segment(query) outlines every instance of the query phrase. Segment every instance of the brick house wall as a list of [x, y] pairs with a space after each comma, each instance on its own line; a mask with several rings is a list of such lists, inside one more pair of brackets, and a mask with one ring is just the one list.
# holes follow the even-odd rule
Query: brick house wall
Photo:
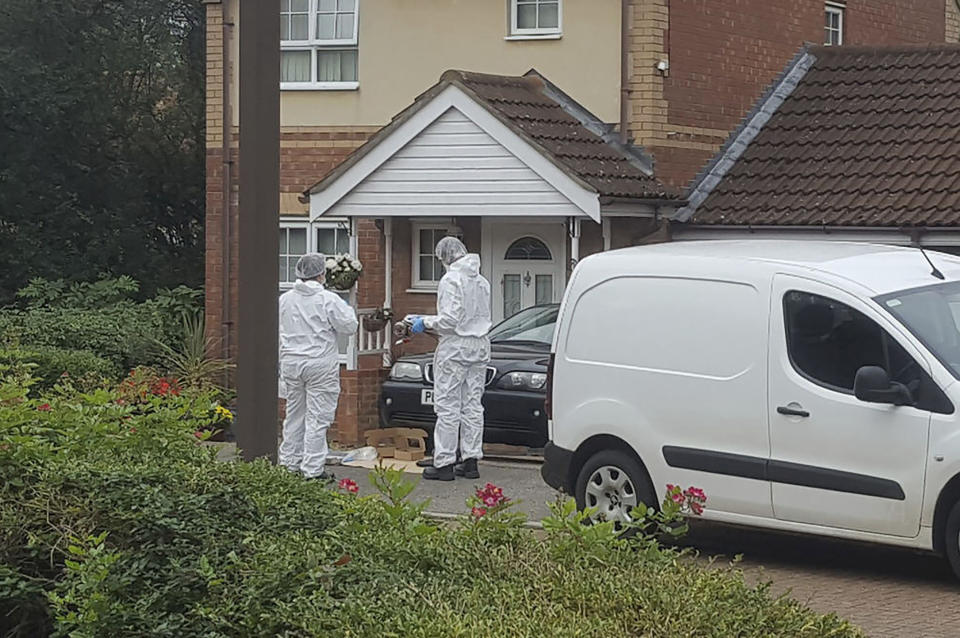
[[[630, 17], [630, 73], [631, 135], [655, 156], [658, 177], [676, 186], [685, 186], [719, 148], [762, 92], [778, 75], [804, 42], [822, 43], [824, 35], [824, 2], [805, 0], [635, 0]], [[949, 3], [946, 13], [940, 0], [846, 0], [844, 44], [857, 45], [942, 42], [960, 27], [948, 25]], [[662, 73], [655, 68], [661, 60], [669, 61], [669, 69]]]
[[[679, 186], [686, 185], [712, 156], [761, 93], [805, 41], [822, 42], [824, 3], [810, 0], [633, 0], [629, 10], [628, 56], [629, 134], [655, 156], [657, 175], [665, 182]], [[229, 339], [231, 355], [235, 352], [235, 326], [224, 326], [223, 289], [223, 217], [228, 209], [235, 230], [239, 151], [235, 126], [231, 134], [231, 163], [223, 163], [223, 6], [214, 0], [207, 3], [206, 139], [206, 321], [211, 337]], [[845, 42], [849, 44], [960, 41], [960, 8], [951, 0], [893, 0], [847, 0]], [[297, 206], [295, 197], [326, 174], [378, 129], [377, 122], [367, 126], [294, 126], [281, 128], [280, 186], [284, 214], [306, 214], [306, 208]], [[363, 430], [377, 424], [376, 392], [383, 377], [379, 356], [360, 357], [357, 371], [344, 372], [336, 438], [347, 445], [361, 442]], [[400, 218], [393, 223], [393, 307], [399, 314], [435, 312], [436, 295], [410, 292], [411, 225]], [[360, 308], [379, 307], [384, 300], [384, 235], [371, 219], [358, 222], [358, 255], [366, 267], [357, 298]], [[646, 220], [613, 219], [611, 223], [614, 248], [669, 239], [669, 227]], [[581, 240], [582, 256], [602, 249], [600, 226], [586, 223]], [[460, 219], [469, 250], [480, 250], [480, 220]], [[231, 241], [233, 261], [229, 280], [232, 316], [236, 316], [237, 283], [236, 276], [237, 237], [234, 231]], [[432, 349], [434, 342], [421, 337], [405, 348], [406, 353]], [[222, 176], [229, 169], [231, 178], [230, 206], [225, 207]], [[666, 73], [655, 68], [662, 59], [670, 63]]]

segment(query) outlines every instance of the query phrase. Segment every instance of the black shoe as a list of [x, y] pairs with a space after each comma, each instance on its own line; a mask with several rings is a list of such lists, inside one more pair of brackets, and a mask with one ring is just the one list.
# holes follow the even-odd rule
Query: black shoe
[[455, 480], [454, 465], [448, 465], [441, 468], [431, 467], [426, 468], [423, 473], [423, 478], [426, 480], [453, 481]]
[[470, 458], [461, 463], [454, 465], [454, 471], [456, 476], [461, 476], [470, 479], [478, 479], [480, 475], [478, 470], [477, 459], [473, 458]]
[[305, 477], [305, 480], [312, 481], [327, 482], [331, 482], [335, 480], [335, 474], [331, 473], [325, 471], [320, 474], [316, 476], [312, 477]]

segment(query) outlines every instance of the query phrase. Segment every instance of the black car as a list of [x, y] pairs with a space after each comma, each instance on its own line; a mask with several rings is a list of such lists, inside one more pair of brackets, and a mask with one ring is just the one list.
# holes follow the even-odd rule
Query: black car
[[[559, 306], [552, 304], [531, 307], [521, 311], [492, 328], [490, 332], [491, 356], [483, 399], [485, 413], [484, 442], [541, 447], [547, 442], [547, 421], [544, 410], [548, 362]], [[382, 427], [420, 427], [432, 432], [436, 418], [433, 406], [433, 353], [401, 357], [394, 363], [387, 381], [383, 383], [380, 401], [380, 419]]]

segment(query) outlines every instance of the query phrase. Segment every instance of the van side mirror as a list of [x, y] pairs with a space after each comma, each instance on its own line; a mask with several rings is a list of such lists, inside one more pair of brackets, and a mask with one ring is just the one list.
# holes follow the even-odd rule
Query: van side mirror
[[872, 403], [890, 404], [900, 406], [914, 404], [914, 400], [909, 389], [903, 384], [891, 381], [887, 372], [884, 368], [876, 366], [863, 366], [856, 373], [854, 384], [854, 395], [861, 401]]

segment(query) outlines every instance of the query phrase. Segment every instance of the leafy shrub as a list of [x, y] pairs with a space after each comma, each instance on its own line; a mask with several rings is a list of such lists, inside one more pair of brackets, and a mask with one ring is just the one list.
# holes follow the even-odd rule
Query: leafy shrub
[[11, 365], [16, 363], [29, 364], [40, 388], [49, 389], [58, 383], [63, 376], [68, 376], [87, 385], [96, 385], [108, 380], [115, 380], [119, 374], [118, 367], [112, 362], [86, 350], [72, 350], [49, 347], [36, 347], [27, 349], [0, 349], [0, 364]]
[[197, 313], [202, 293], [183, 287], [162, 291], [154, 298], [143, 302], [136, 302], [133, 295], [139, 287], [134, 280], [123, 278], [68, 285], [60, 281], [35, 280], [18, 294], [26, 302], [26, 307], [0, 310], [0, 343], [33, 349], [39, 346], [92, 351], [123, 369], [129, 369], [137, 365], [157, 363], [160, 359], [157, 342], [171, 346], [183, 340], [183, 315]]
[[32, 399], [19, 381], [0, 383], [0, 632], [12, 636], [417, 636], [728, 636], [853, 637], [861, 632], [835, 617], [818, 615], [789, 599], [771, 597], [766, 587], [749, 587], [736, 569], [699, 567], [686, 553], [662, 548], [643, 534], [628, 541], [603, 524], [583, 527], [570, 501], [557, 503], [540, 536], [522, 528], [508, 498], [494, 486], [482, 487], [471, 501], [477, 510], [455, 524], [438, 524], [423, 517], [424, 504], [410, 502], [412, 484], [395, 471], [379, 470], [371, 478], [380, 495], [357, 495], [351, 482], [333, 490], [263, 462], [222, 464], [195, 434], [210, 407], [182, 396], [153, 397], [148, 404], [123, 405], [109, 392]]

